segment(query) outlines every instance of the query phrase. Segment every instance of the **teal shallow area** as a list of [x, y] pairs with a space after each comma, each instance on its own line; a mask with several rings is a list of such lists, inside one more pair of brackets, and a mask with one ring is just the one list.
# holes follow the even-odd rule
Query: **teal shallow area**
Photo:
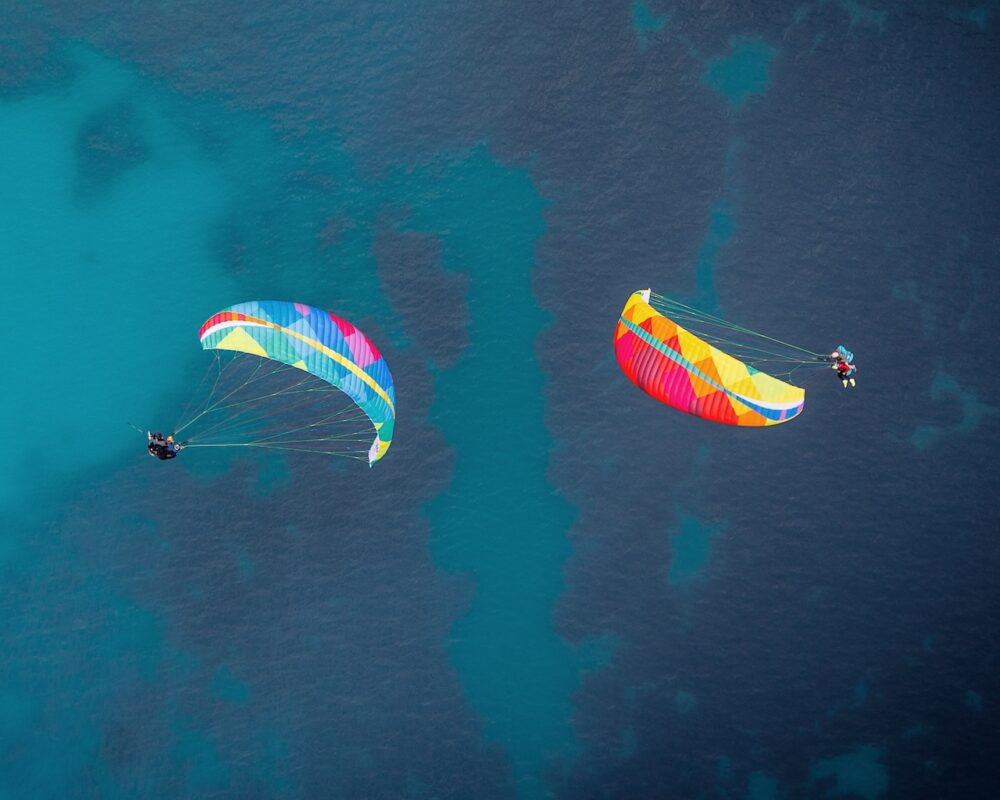
[[651, 36], [661, 30], [669, 21], [669, 15], [656, 15], [643, 0], [634, 0], [632, 7], [632, 23], [639, 40], [640, 49], [644, 50], [648, 47]]
[[821, 796], [832, 798], [845, 797], [857, 797], [863, 800], [876, 800], [884, 796], [889, 786], [889, 774], [882, 760], [884, 756], [884, 749], [873, 745], [864, 745], [851, 752], [820, 760], [813, 764], [810, 769], [810, 780], [814, 785], [813, 790], [821, 792]]
[[986, 4], [969, 9], [951, 9], [950, 13], [954, 19], [962, 20], [975, 26], [982, 31], [986, 31], [992, 16], [995, 12], [995, 7], [989, 4]]
[[543, 202], [525, 172], [502, 170], [482, 147], [463, 160], [447, 165], [440, 175], [440, 189], [414, 208], [406, 227], [435, 233], [440, 237], [443, 267], [468, 274], [469, 345], [452, 368], [438, 371], [430, 420], [443, 431], [456, 456], [451, 485], [428, 506], [432, 552], [438, 565], [468, 575], [475, 590], [469, 611], [455, 626], [448, 647], [474, 707], [483, 715], [487, 738], [502, 745], [510, 755], [519, 797], [545, 797], [541, 751], [570, 762], [575, 753], [568, 701], [579, 680], [580, 657], [553, 632], [552, 608], [562, 589], [561, 567], [570, 550], [564, 534], [572, 519], [571, 510], [545, 479], [549, 456], [542, 410], [537, 400], [544, 391], [544, 381], [535, 356], [536, 337], [546, 322], [531, 293], [534, 242], [543, 231]]
[[704, 240], [699, 252], [695, 275], [698, 300], [705, 308], [717, 310], [718, 304], [715, 286], [715, 272], [720, 252], [734, 235], [737, 226], [732, 206], [726, 197], [718, 200], [712, 205], [708, 227]]
[[954, 377], [944, 372], [939, 371], [935, 374], [930, 387], [930, 398], [933, 405], [945, 419], [940, 422], [917, 425], [909, 440], [919, 453], [949, 438], [955, 438], [958, 442], [978, 430], [986, 421], [993, 419], [1000, 409], [993, 405], [982, 402], [973, 390], [962, 387]]
[[[840, 0], [839, 5], [848, 14], [851, 26], [864, 26], [876, 28], [881, 32], [884, 28], [887, 11], [861, 3], [856, 0]], [[975, 20], [975, 13], [971, 12], [969, 16]]]
[[763, 772], [758, 771], [751, 774], [748, 783], [746, 795], [746, 800], [779, 800], [783, 796], [781, 792], [780, 785], [777, 780]]
[[723, 531], [725, 526], [720, 524], [712, 525], [682, 512], [679, 516], [676, 532], [671, 535], [672, 556], [669, 571], [669, 581], [672, 586], [684, 588], [701, 578], [711, 558], [712, 539]]
[[728, 54], [711, 59], [707, 64], [706, 80], [711, 87], [726, 99], [733, 108], [740, 108], [750, 97], [764, 95], [770, 83], [770, 65], [778, 55], [779, 50], [763, 41], [750, 38], [735, 38], [730, 43], [730, 48]]
[[216, 672], [212, 684], [212, 692], [214, 696], [225, 701], [238, 704], [245, 704], [250, 698], [250, 693], [246, 684], [235, 676], [230, 668], [222, 665]]
[[[211, 312], [248, 296], [302, 297], [356, 319], [378, 312], [380, 334], [405, 350], [415, 341], [386, 309], [373, 251], [379, 229], [438, 239], [444, 269], [468, 275], [468, 346], [454, 365], [437, 369], [430, 422], [444, 434], [457, 459], [451, 487], [427, 507], [433, 554], [440, 567], [470, 581], [470, 606], [457, 619], [447, 648], [472, 708], [482, 716], [485, 742], [509, 758], [518, 797], [545, 797], [545, 771], [576, 756], [568, 700], [597, 652], [572, 649], [553, 632], [552, 609], [559, 592], [572, 512], [547, 483], [547, 436], [539, 400], [545, 384], [534, 357], [535, 337], [546, 321], [531, 295], [531, 276], [544, 203], [524, 171], [500, 167], [485, 148], [447, 155], [417, 171], [394, 170], [374, 181], [363, 182], [343, 149], [330, 149], [318, 180], [297, 181], [295, 162], [259, 121], [202, 102], [180, 101], [134, 71], [82, 48], [64, 54], [70, 76], [63, 85], [0, 103], [0, 142], [6, 155], [1, 200], [32, 214], [0, 229], [0, 258], [25, 266], [8, 280], [16, 326], [38, 330], [32, 348], [20, 348], [10, 369], [29, 394], [5, 394], [0, 469], [14, 479], [3, 483], [2, 507], [18, 524], [5, 528], [2, 549], [7, 574], [22, 583], [64, 559], [54, 539], [41, 551], [25, 542], [32, 526], [51, 518], [26, 503], [46, 490], [53, 499], [93, 474], [135, 459], [148, 470], [140, 436], [126, 424], [168, 429], [205, 366], [197, 342], [198, 326]], [[165, 644], [172, 611], [144, 609], [117, 593], [113, 581], [94, 576], [80, 614], [99, 615], [113, 602], [115, 630], [78, 641], [96, 670], [115, 670], [116, 682], [187, 680], [210, 665]], [[58, 735], [44, 748], [32, 735], [58, 673], [37, 672], [29, 681], [8, 676], [3, 729], [8, 743], [22, 738], [31, 757], [21, 760], [19, 782], [44, 796], [64, 792], [81, 769], [94, 769], [93, 780], [106, 797], [131, 796], [104, 768], [91, 767], [100, 732], [73, 738], [73, 714], [55, 719]], [[179, 707], [162, 719], [164, 748], [156, 758], [184, 764], [176, 779], [196, 796], [247, 780], [211, 728]], [[233, 664], [221, 663], [196, 691], [236, 709], [254, 707], [255, 695]], [[293, 788], [279, 739], [259, 739], [254, 758], [271, 765], [263, 783], [278, 793]], [[288, 469], [279, 457], [263, 465], [255, 490], [264, 498], [289, 486]], [[206, 481], [226, 476], [231, 459], [214, 454], [179, 467]], [[131, 534], [169, 551], [172, 531], [138, 517]], [[234, 569], [248, 587], [260, 571], [245, 549], [238, 550]], [[44, 646], [28, 619], [6, 630], [32, 648]], [[80, 707], [81, 721], [114, 701], [118, 690], [110, 683], [96, 706]], [[56, 770], [40, 768], [58, 750], [67, 755]], [[134, 674], [112, 665], [126, 657]]]
[[[5, 445], [0, 451], [0, 506], [24, 506], [64, 479], [81, 479], [85, 471], [104, 469], [125, 454], [137, 435], [125, 423], [153, 421], [163, 402], [163, 376], [182, 374], [194, 350], [179, 347], [178, 332], [196, 330], [204, 309], [231, 296], [236, 284], [217, 267], [210, 234], [227, 209], [232, 189], [223, 170], [206, 155], [196, 136], [171, 114], [169, 97], [128, 70], [79, 50], [72, 59], [76, 70], [68, 84], [18, 99], [0, 100], [0, 149], [3, 160], [0, 203], [6, 209], [0, 229], [0, 260], [4, 267], [8, 329], [33, 331], [7, 358], [7, 377], [29, 391], [4, 394], [0, 433]], [[107, 129], [121, 131], [123, 119], [134, 143], [123, 165], [100, 164], [130, 144], [104, 134]]]
[[[0, 562], [5, 588], [4, 638], [13, 644], [0, 670], [4, 687], [1, 741], [5, 751], [20, 754], [6, 765], [0, 797], [70, 797], [82, 783], [104, 798], [135, 796], [99, 756], [120, 691], [145, 684], [170, 685], [173, 676], [186, 674], [191, 657], [167, 644], [168, 611], [145, 607], [99, 570], [89, 574], [79, 560], [79, 542], [68, 541], [60, 524], [68, 495], [104, 477], [142, 448], [142, 439], [127, 423], [154, 424], [184, 396], [183, 382], [196, 356], [196, 332], [205, 307], [225, 302], [237, 288], [216, 257], [214, 233], [240, 193], [228, 164], [212, 156], [192, 121], [171, 95], [134, 71], [85, 49], [64, 50], [65, 73], [57, 84], [0, 100], [0, 206], [0, 249], [8, 330], [31, 331], [6, 355], [6, 377], [21, 389], [0, 398], [0, 520]], [[179, 723], [174, 753], [192, 764], [191, 787], [225, 783], [208, 735]], [[135, 519], [127, 535], [154, 542], [164, 535], [154, 521]], [[71, 499], [81, 516], [90, 512], [80, 499]], [[142, 575], [145, 565], [132, 564], [130, 575]]]

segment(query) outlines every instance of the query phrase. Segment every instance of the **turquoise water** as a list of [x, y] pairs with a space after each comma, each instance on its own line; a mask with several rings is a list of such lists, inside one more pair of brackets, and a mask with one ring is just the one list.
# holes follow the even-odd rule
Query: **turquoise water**
[[678, 521], [676, 532], [670, 537], [673, 554], [668, 578], [671, 584], [680, 588], [685, 586], [698, 579], [710, 562], [711, 556], [712, 539], [721, 532], [722, 526], [707, 524], [697, 519], [682, 513]]
[[[0, 258], [7, 268], [5, 309], [12, 328], [33, 331], [8, 357], [8, 376], [22, 391], [3, 394], [0, 501], [5, 524], [0, 543], [8, 588], [31, 605], [35, 580], [54, 584], [57, 599], [29, 615], [8, 617], [4, 631], [23, 656], [8, 663], [3, 734], [7, 749], [20, 746], [24, 756], [8, 766], [3, 796], [67, 796], [83, 780], [110, 793], [115, 783], [97, 757], [102, 737], [91, 716], [117, 694], [114, 683], [92, 682], [93, 667], [152, 681], [170, 651], [164, 646], [164, 612], [140, 607], [99, 574], [64, 573], [76, 549], [56, 528], [66, 494], [119, 466], [141, 440], [127, 422], [153, 423], [178, 400], [194, 353], [178, 341], [178, 324], [186, 331], [196, 330], [202, 311], [190, 298], [223, 304], [237, 287], [214, 257], [213, 231], [231, 207], [236, 187], [177, 110], [174, 97], [132, 70], [84, 49], [67, 50], [72, 76], [52, 87], [0, 101], [0, 144], [4, 154], [0, 201], [6, 210], [0, 234]], [[60, 663], [26, 655], [54, 648], [74, 653], [87, 667], [66, 672]], [[39, 525], [50, 533], [44, 546], [34, 541]], [[133, 536], [158, 535], [136, 524]], [[65, 620], [64, 600], [72, 604], [73, 616]]]
[[771, 64], [779, 54], [779, 50], [763, 41], [746, 38], [735, 38], [730, 43], [730, 51], [724, 56], [709, 60], [705, 79], [711, 87], [720, 94], [735, 108], [740, 108], [750, 97], [764, 95], [770, 82], [769, 74]]
[[640, 49], [644, 50], [648, 46], [650, 37], [662, 29], [669, 22], [669, 15], [660, 15], [654, 14], [643, 0], [634, 0], [632, 7], [632, 22], [639, 38]]
[[[195, 330], [203, 307], [229, 298], [237, 286], [213, 258], [211, 235], [226, 211], [233, 191], [221, 169], [202, 150], [196, 136], [170, 113], [170, 98], [126, 68], [79, 50], [71, 57], [77, 71], [67, 85], [0, 104], [0, 141], [5, 157], [0, 203], [19, 214], [6, 214], [0, 242], [0, 260], [17, 265], [16, 280], [6, 282], [8, 319], [13, 328], [35, 330], [29, 342], [13, 351], [9, 376], [29, 392], [5, 395], [0, 468], [7, 477], [0, 490], [3, 505], [29, 503], [61, 480], [83, 478], [84, 470], [105, 469], [127, 454], [137, 435], [126, 427], [127, 421], [152, 422], [164, 401], [164, 382], [175, 392], [192, 353], [177, 345], [177, 329]], [[102, 169], [100, 159], [118, 160], [104, 148], [128, 145], [101, 141], [101, 126], [112, 127], [115, 116], [127, 117], [128, 134], [142, 144], [128, 162]]]
[[[508, 753], [520, 797], [543, 796], [542, 770], [553, 755], [571, 760], [575, 752], [568, 702], [580, 676], [581, 658], [552, 631], [551, 606], [560, 591], [559, 569], [569, 550], [564, 534], [572, 512], [546, 483], [546, 434], [540, 410], [506, 418], [493, 413], [496, 406], [532, 409], [545, 384], [533, 356], [534, 341], [545, 320], [531, 300], [532, 245], [543, 230], [543, 203], [524, 171], [499, 168], [485, 148], [445, 158], [416, 173], [393, 173], [379, 184], [359, 181], [348, 158], [335, 150], [324, 160], [335, 187], [306, 185], [287, 202], [275, 166], [288, 156], [260, 123], [235, 116], [223, 125], [221, 107], [179, 101], [134, 71], [85, 49], [69, 51], [74, 76], [56, 90], [4, 102], [2, 107], [6, 205], [26, 204], [37, 223], [6, 227], [0, 240], [5, 261], [23, 263], [12, 304], [16, 326], [29, 328], [39, 316], [38, 298], [67, 311], [42, 325], [36, 350], [20, 350], [13, 373], [31, 395], [5, 397], [3, 471], [18, 478], [3, 485], [7, 509], [39, 492], [40, 473], [51, 490], [141, 453], [141, 438], [125, 424], [166, 428], [189, 380], [201, 374], [195, 335], [204, 316], [246, 294], [285, 297], [307, 289], [311, 302], [341, 308], [354, 319], [383, 304], [372, 253], [376, 216], [394, 208], [408, 208], [394, 229], [439, 237], [444, 268], [470, 275], [467, 297], [471, 341], [454, 367], [436, 370], [436, 400], [428, 420], [446, 434], [458, 464], [452, 487], [428, 505], [432, 552], [443, 569], [472, 577], [476, 599], [455, 625], [448, 649], [473, 707], [487, 719], [483, 735]], [[194, 793], [230, 784], [231, 769], [195, 718], [179, 714], [172, 723], [175, 758], [189, 764], [187, 784]], [[119, 613], [136, 620], [95, 656], [112, 659], [116, 649], [145, 654], [147, 674], [175, 658], [163, 650], [163, 623], [125, 602]], [[245, 705], [253, 694], [226, 664], [217, 667], [207, 692], [222, 702]], [[7, 698], [9, 736], [23, 735], [39, 707], [15, 689]], [[47, 792], [68, 783], [95, 743], [50, 776]], [[379, 315], [387, 333], [405, 348], [411, 339], [392, 319]], [[18, 559], [17, 529], [8, 529], [3, 546], [9, 562]], [[521, 519], [513, 518], [499, 485], [520, 495]], [[225, 474], [224, 462], [190, 466], [205, 477]], [[253, 581], [254, 563], [242, 552], [238, 566], [244, 580]], [[285, 469], [259, 486], [265, 494], [288, 479]], [[483, 335], [499, 325], [508, 331], [502, 340]], [[93, 587], [98, 605], [112, 586]], [[262, 217], [280, 233], [259, 232]], [[155, 529], [148, 534], [169, 541], [169, 530]], [[39, 565], [25, 562], [19, 568], [28, 573]], [[20, 509], [22, 523], [34, 517]]]
[[812, 766], [810, 773], [810, 780], [824, 787], [824, 794], [829, 797], [859, 797], [865, 800], [873, 800], [884, 795], [888, 787], [889, 780], [887, 771], [882, 761], [883, 753], [879, 747], [869, 745], [860, 747], [855, 751], [820, 761]]
[[550, 451], [538, 444], [548, 439], [538, 398], [544, 391], [544, 379], [534, 354], [537, 336], [546, 321], [531, 296], [534, 241], [543, 233], [543, 202], [525, 172], [500, 169], [483, 148], [460, 162], [448, 165], [439, 176], [436, 193], [417, 206], [405, 224], [411, 229], [440, 232], [442, 266], [468, 274], [468, 345], [455, 365], [435, 375], [435, 400], [429, 420], [442, 430], [454, 452], [454, 476], [448, 488], [429, 505], [432, 555], [441, 567], [474, 575], [475, 597], [467, 614], [454, 626], [448, 646], [474, 707], [484, 716], [487, 739], [501, 743], [510, 756], [520, 797], [537, 797], [545, 795], [538, 752], [571, 759], [575, 740], [569, 723], [569, 699], [577, 685], [581, 660], [553, 631], [551, 609], [562, 588], [560, 569], [569, 551], [564, 532], [572, 519], [571, 510], [545, 479]]

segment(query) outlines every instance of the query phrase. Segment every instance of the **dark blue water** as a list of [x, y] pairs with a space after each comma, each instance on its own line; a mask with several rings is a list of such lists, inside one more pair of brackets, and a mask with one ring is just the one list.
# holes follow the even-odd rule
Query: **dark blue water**
[[[8, 5], [0, 34], [0, 246], [7, 348], [0, 434], [0, 798], [993, 798], [1000, 781], [998, 646], [998, 381], [990, 361], [998, 331], [998, 6], [828, 2], [702, 7], [657, 3], [136, 4], [98, 0]], [[289, 297], [330, 309], [357, 323], [384, 351], [397, 383], [399, 418], [391, 452], [372, 470], [303, 457], [185, 454], [174, 463], [154, 463], [127, 422], [168, 429], [204, 371], [197, 326], [218, 308], [253, 297]], [[613, 360], [611, 332], [628, 293], [648, 285], [815, 351], [846, 343], [861, 366], [854, 392], [824, 373], [806, 377], [806, 412], [790, 424], [755, 432], [716, 427], [661, 407], [630, 385]]]

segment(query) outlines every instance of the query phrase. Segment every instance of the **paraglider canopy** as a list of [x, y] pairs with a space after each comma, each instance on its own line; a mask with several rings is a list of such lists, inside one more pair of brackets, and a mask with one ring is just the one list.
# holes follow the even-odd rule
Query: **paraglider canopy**
[[[615, 330], [615, 354], [621, 369], [636, 385], [661, 402], [686, 413], [715, 422], [743, 427], [765, 427], [787, 422], [800, 414], [804, 406], [805, 390], [759, 369], [757, 364], [781, 364], [789, 375], [800, 367], [818, 365], [822, 355], [756, 333], [647, 290], [635, 291], [627, 300]], [[734, 339], [736, 335], [743, 336], [743, 343]], [[688, 326], [700, 328], [696, 334]]]
[[391, 374], [377, 347], [356, 326], [338, 316], [302, 303], [281, 301], [252, 301], [228, 307], [210, 316], [200, 328], [201, 346], [216, 355], [204, 382], [208, 395], [198, 399], [187, 418], [174, 429], [174, 437], [185, 431], [184, 447], [237, 446], [295, 450], [366, 458], [370, 466], [383, 458], [391, 444], [395, 419], [395, 391]]

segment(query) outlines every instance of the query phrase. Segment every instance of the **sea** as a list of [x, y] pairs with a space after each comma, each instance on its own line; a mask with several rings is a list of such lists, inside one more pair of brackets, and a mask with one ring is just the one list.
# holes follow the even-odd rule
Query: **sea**
[[[1000, 5], [994, 0], [594, 1], [5, 0], [0, 5], [0, 259], [3, 361], [0, 400], [0, 799], [5, 800], [174, 798], [578, 800], [1000, 797], [1000, 382], [994, 361], [1000, 332]], [[391, 450], [375, 466], [309, 454], [218, 448], [159, 462], [146, 456], [144, 430], [171, 430], [206, 370], [198, 326], [218, 309], [252, 299], [294, 300], [327, 309], [359, 326], [384, 354], [395, 380], [398, 416]], [[856, 353], [857, 387], [845, 389], [829, 370], [804, 371], [805, 411], [790, 423], [759, 430], [715, 425], [661, 405], [632, 385], [615, 363], [612, 334], [628, 294], [646, 287], [818, 353], [843, 344]]]

